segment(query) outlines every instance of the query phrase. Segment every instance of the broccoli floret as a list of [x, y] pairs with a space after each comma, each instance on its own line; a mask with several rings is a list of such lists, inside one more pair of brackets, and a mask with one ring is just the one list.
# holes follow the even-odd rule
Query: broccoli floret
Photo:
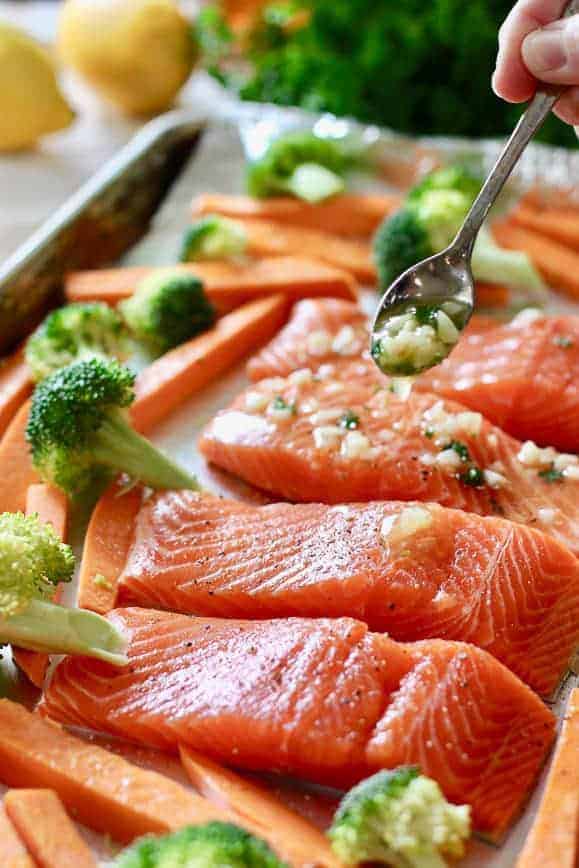
[[335, 853], [343, 863], [353, 865], [365, 862], [380, 862], [399, 868], [445, 868], [444, 856], [461, 857], [464, 853], [464, 842], [470, 835], [470, 806], [456, 806], [447, 802], [436, 782], [424, 776], [414, 767], [401, 767], [391, 771], [381, 771], [353, 788], [344, 798], [337, 811], [328, 834]]
[[409, 201], [418, 201], [424, 194], [437, 190], [451, 190], [465, 195], [472, 203], [480, 191], [482, 184], [481, 176], [470, 171], [464, 167], [457, 165], [453, 165], [436, 170], [430, 173], [410, 190], [407, 197]]
[[217, 215], [206, 215], [195, 222], [184, 234], [180, 256], [180, 261], [185, 262], [228, 258], [241, 255], [245, 252], [247, 245], [247, 234], [243, 226], [240, 222]]
[[155, 355], [160, 355], [188, 340], [208, 329], [215, 323], [216, 311], [205, 294], [202, 282], [195, 276], [176, 270], [163, 270], [147, 277], [140, 282], [133, 295], [119, 306], [121, 313], [133, 334], [147, 346]]
[[27, 342], [25, 353], [28, 366], [35, 381], [39, 381], [55, 371], [75, 361], [95, 357], [107, 358], [112, 357], [123, 359], [128, 353], [128, 336], [123, 320], [115, 310], [103, 303], [79, 303], [69, 305], [54, 311], [48, 315]]
[[[464, 170], [450, 167], [436, 172], [426, 178], [409, 193], [400, 211], [384, 220], [374, 238], [374, 254], [381, 290], [385, 291], [400, 274], [420, 261], [441, 251], [453, 241], [479, 190], [480, 181]], [[473, 274], [476, 280], [508, 284], [516, 288], [532, 291], [536, 295], [544, 291], [544, 283], [525, 253], [498, 248], [488, 231], [483, 227], [475, 244], [472, 260]]]
[[37, 515], [26, 516], [21, 513], [1, 513], [0, 518], [0, 644], [10, 643], [33, 650], [51, 653], [75, 653], [94, 657], [116, 664], [126, 664], [124, 639], [114, 626], [98, 614], [79, 609], [69, 609], [49, 602], [58, 583], [71, 581], [75, 564], [72, 549], [60, 540], [50, 525], [40, 521]]
[[418, 262], [432, 255], [432, 250], [425, 226], [421, 224], [414, 210], [403, 208], [383, 222], [377, 231], [373, 243], [374, 257], [377, 268], [380, 288], [384, 290], [388, 288], [398, 276]]
[[315, 203], [341, 192], [344, 188], [343, 175], [362, 161], [361, 153], [342, 140], [325, 139], [308, 132], [293, 132], [276, 139], [268, 148], [262, 158], [250, 165], [247, 174], [247, 188], [250, 195], [260, 198], [282, 195], [290, 195]]
[[266, 843], [235, 825], [216, 821], [203, 826], [189, 826], [167, 836], [156, 838], [149, 837], [139, 840], [118, 856], [114, 864], [115, 868], [226, 868], [288, 868], [276, 856]]
[[78, 362], [52, 374], [37, 386], [33, 396], [26, 435], [31, 448], [33, 463], [42, 478], [53, 483], [70, 495], [77, 495], [87, 489], [106, 471], [125, 472], [131, 477], [155, 488], [197, 488], [196, 480], [161, 453], [147, 440], [135, 432], [129, 423], [126, 411], [134, 399], [134, 374], [116, 361], [94, 359]]

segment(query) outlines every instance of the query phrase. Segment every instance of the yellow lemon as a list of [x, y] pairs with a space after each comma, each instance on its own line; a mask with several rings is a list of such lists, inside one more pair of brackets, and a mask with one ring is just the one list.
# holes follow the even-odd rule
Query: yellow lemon
[[52, 60], [47, 50], [20, 30], [0, 21], [0, 151], [12, 151], [31, 147], [44, 135], [65, 128], [72, 122], [74, 114], [62, 95], [59, 89]]
[[196, 52], [190, 25], [171, 0], [66, 0], [62, 8], [59, 21], [58, 49], [63, 62], [69, 65], [104, 97], [125, 112], [131, 114], [151, 114], [168, 108], [191, 73], [196, 57]]

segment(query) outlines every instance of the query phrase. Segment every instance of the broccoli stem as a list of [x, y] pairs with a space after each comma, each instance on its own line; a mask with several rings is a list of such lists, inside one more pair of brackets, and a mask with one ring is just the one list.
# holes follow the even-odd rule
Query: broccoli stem
[[487, 228], [483, 227], [479, 233], [473, 252], [472, 261], [473, 276], [480, 281], [495, 283], [504, 283], [522, 291], [527, 291], [537, 302], [544, 302], [547, 294], [545, 284], [527, 256], [523, 252], [504, 249], [498, 246]]
[[446, 860], [441, 857], [438, 853], [433, 850], [432, 852], [409, 857], [408, 866], [412, 868], [448, 868], [448, 864]]
[[293, 195], [310, 203], [315, 204], [339, 193], [344, 190], [344, 181], [340, 176], [323, 166], [313, 163], [303, 163], [296, 168], [288, 180], [287, 185], [288, 189]]
[[126, 640], [114, 625], [101, 616], [88, 610], [68, 608], [41, 600], [32, 600], [24, 611], [0, 621], [0, 643], [10, 643], [30, 650], [48, 653], [77, 654], [95, 658], [122, 667], [128, 662], [125, 654]]
[[122, 412], [114, 410], [109, 412], [94, 437], [92, 452], [96, 462], [118, 471], [126, 473], [133, 478], [156, 489], [188, 489], [199, 490], [199, 485], [195, 477], [176, 465], [130, 426]]

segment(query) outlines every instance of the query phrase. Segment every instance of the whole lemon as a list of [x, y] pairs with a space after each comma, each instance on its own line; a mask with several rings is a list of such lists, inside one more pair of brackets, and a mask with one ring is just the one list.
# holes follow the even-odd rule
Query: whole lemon
[[0, 151], [11, 151], [32, 147], [43, 135], [63, 129], [73, 121], [74, 114], [59, 89], [51, 56], [46, 49], [19, 29], [0, 21]]
[[196, 51], [190, 25], [172, 0], [66, 0], [62, 7], [59, 20], [58, 49], [62, 61], [69, 65], [104, 97], [128, 114], [151, 114], [167, 109], [191, 73], [196, 57]]

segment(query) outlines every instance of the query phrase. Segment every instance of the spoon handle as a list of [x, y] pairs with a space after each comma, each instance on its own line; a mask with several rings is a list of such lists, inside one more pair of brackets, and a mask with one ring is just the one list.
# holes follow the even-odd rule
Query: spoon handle
[[[544, 85], [536, 93], [523, 114], [491, 171], [470, 210], [459, 233], [451, 246], [463, 255], [469, 256], [478, 233], [492, 205], [498, 196], [525, 148], [535, 133], [543, 123], [567, 87]], [[579, 12], [579, 0], [570, 0], [561, 17], [568, 17]]]

